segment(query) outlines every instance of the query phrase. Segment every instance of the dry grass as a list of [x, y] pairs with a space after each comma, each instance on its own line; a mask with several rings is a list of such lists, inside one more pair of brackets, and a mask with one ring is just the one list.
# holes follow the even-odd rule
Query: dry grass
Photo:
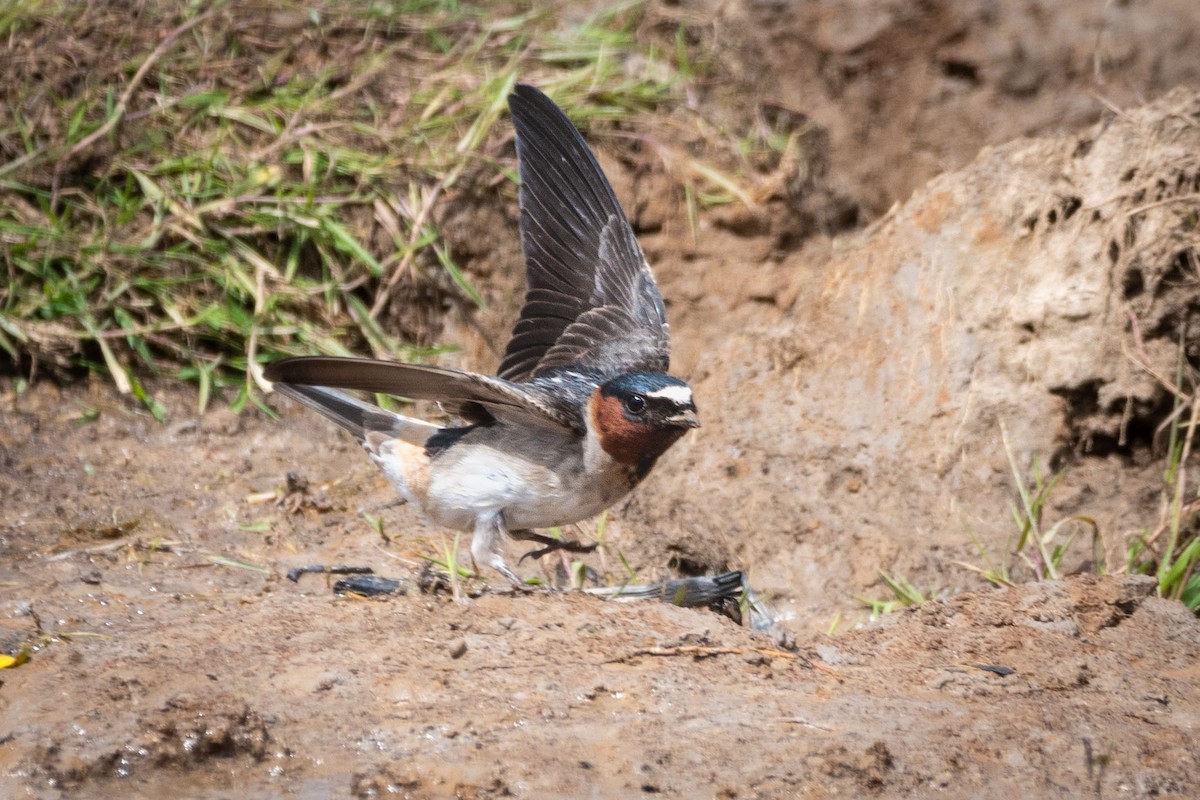
[[643, 4], [623, 3], [584, 19], [513, 4], [499, 10], [440, 0], [349, 3], [219, 3], [203, 12], [174, 2], [80, 3], [25, 0], [0, 11], [0, 63], [5, 64], [0, 124], [0, 246], [8, 281], [0, 293], [0, 345], [20, 375], [96, 370], [162, 414], [143, 381], [157, 377], [195, 382], [201, 408], [219, 392], [239, 407], [257, 398], [258, 365], [283, 354], [361, 352], [416, 359], [427, 353], [411, 344], [421, 333], [389, 313], [392, 298], [419, 285], [471, 304], [483, 301], [436, 225], [435, 209], [463, 185], [503, 185], [514, 176], [509, 125], [499, 125], [507, 94], [518, 78], [537, 83], [559, 101], [584, 129], [671, 105], [697, 67], [673, 49], [642, 43]]

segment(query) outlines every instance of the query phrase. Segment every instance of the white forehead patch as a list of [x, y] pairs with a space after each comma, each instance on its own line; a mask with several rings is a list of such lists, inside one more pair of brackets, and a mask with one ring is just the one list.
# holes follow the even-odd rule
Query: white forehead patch
[[687, 406], [693, 403], [692, 392], [689, 387], [681, 385], [670, 385], [645, 393], [645, 397], [667, 400], [680, 407]]

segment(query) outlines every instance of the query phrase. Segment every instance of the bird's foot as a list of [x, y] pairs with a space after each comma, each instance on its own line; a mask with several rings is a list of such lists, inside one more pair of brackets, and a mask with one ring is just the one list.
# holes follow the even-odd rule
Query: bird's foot
[[509, 534], [515, 539], [526, 541], [533, 541], [543, 545], [544, 547], [525, 553], [520, 559], [518, 563], [522, 563], [527, 557], [536, 560], [550, 553], [558, 551], [564, 551], [574, 553], [592, 553], [599, 547], [597, 543], [585, 544], [576, 540], [570, 540], [558, 539], [531, 531], [519, 531]]
[[510, 582], [514, 589], [526, 593], [530, 593], [534, 591], [536, 587], [527, 584], [518, 576], [503, 562], [491, 565], [498, 572]]

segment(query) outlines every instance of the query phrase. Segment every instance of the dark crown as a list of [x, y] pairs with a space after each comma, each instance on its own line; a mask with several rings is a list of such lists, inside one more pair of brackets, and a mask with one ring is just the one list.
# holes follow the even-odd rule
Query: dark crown
[[690, 387], [682, 380], [662, 373], [652, 372], [637, 372], [623, 374], [608, 381], [599, 388], [603, 397], [615, 398], [621, 401], [624, 416], [630, 421], [645, 425], [679, 427], [696, 427], [698, 423], [695, 417], [696, 408]]

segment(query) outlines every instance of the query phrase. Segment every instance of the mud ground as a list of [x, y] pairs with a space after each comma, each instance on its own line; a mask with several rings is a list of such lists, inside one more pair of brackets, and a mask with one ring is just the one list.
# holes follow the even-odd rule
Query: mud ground
[[[170, 414], [164, 425], [102, 385], [39, 383], [22, 392], [10, 378], [0, 384], [0, 652], [33, 644], [29, 662], [0, 673], [0, 795], [7, 797], [776, 797], [1195, 797], [1200, 749], [1200, 622], [1178, 603], [1158, 599], [1144, 577], [1079, 575], [999, 591], [951, 563], [963, 555], [963, 533], [916, 504], [897, 507], [875, 539], [848, 522], [873, 512], [870, 472], [817, 467], [805, 478], [838, 509], [797, 513], [783, 503], [748, 505], [736, 522], [743, 541], [725, 542], [678, 502], [707, 481], [723, 483], [711, 496], [765, 497], [797, 476], [762, 471], [748, 433], [719, 474], [698, 473], [706, 448], [732, 448], [718, 423], [660, 464], [658, 476], [610, 516], [605, 547], [588, 561], [606, 579], [620, 579], [624, 557], [640, 576], [747, 567], [768, 578], [783, 630], [758, 634], [712, 612], [543, 591], [517, 596], [495, 581], [467, 581], [465, 602], [421, 576], [454, 542], [402, 507], [354, 444], [301, 410], [279, 403], [283, 421], [218, 408], [199, 418], [185, 390], [155, 387]], [[653, 18], [683, 28], [720, 60], [727, 80], [706, 87], [701, 99], [744, 123], [744, 98], [757, 96], [776, 119], [798, 115], [814, 124], [810, 168], [754, 212], [714, 211], [694, 236], [658, 194], [663, 171], [605, 156], [670, 300], [679, 369], [713, 392], [709, 409], [763, 408], [783, 384], [810, 405], [847, 389], [798, 382], [777, 363], [714, 363], [705, 353], [766, 319], [783, 325], [810, 312], [795, 281], [823, 273], [854, 236], [891, 247], [868, 223], [937, 176], [970, 163], [981, 147], [1028, 135], [1074, 134], [1124, 108], [1200, 79], [1194, 48], [1200, 25], [1194, 3], [951, 4], [653, 5]], [[1129, 516], [1151, 512], [1157, 471], [1150, 447], [1106, 452], [1079, 496], [1103, 495]], [[334, 595], [323, 575], [286, 580], [287, 569], [310, 564], [366, 564], [405, 583], [404, 595], [373, 599]], [[439, 339], [463, 345], [462, 361], [485, 369], [513, 311], [499, 303], [476, 319], [451, 312]], [[877, 572], [900, 565], [920, 585], [938, 584], [939, 599], [870, 622], [854, 594], [881, 595]], [[510, 297], [520, 271], [511, 251], [473, 264], [496, 297]], [[795, 344], [794, 362], [820, 364], [818, 353], [858, 334], [819, 326]], [[1101, 407], [1086, 430], [1061, 433], [1058, 458], [1082, 461], [1106, 422]], [[477, 209], [452, 225], [464, 239], [490, 221]], [[757, 394], [743, 399], [728, 389], [742, 374]], [[287, 473], [298, 472], [308, 490], [288, 492]], [[1005, 169], [1001, 153], [972, 172]], [[733, 292], [715, 291], [750, 263]], [[913, 206], [921, 217], [936, 191]], [[1034, 344], [1050, 334], [1031, 324]]]
[[[516, 595], [497, 583], [468, 585], [474, 597], [457, 603], [446, 589], [420, 589], [421, 556], [439, 554], [440, 539], [404, 509], [386, 512], [385, 543], [364, 522], [360, 509], [378, 512], [390, 494], [353, 448], [290, 413], [286, 424], [219, 413], [188, 420], [184, 396], [171, 408], [181, 421], [163, 427], [104, 390], [59, 392], [47, 386], [8, 403], [2, 429], [6, 515], [1, 574], [4, 643], [37, 642], [30, 662], [2, 673], [0, 783], [8, 797], [328, 797], [927, 796], [1191, 797], [1198, 755], [1200, 623], [1178, 603], [1156, 599], [1150, 579], [1088, 576], [938, 600], [832, 636], [801, 631], [794, 651], [712, 612], [551, 592]], [[287, 581], [286, 569], [311, 563], [367, 563], [406, 582], [407, 594], [379, 599], [334, 596], [322, 575]], [[341, 482], [310, 487], [306, 509], [288, 510], [282, 476], [300, 460]], [[96, 422], [80, 424], [80, 408], [102, 412]]]

